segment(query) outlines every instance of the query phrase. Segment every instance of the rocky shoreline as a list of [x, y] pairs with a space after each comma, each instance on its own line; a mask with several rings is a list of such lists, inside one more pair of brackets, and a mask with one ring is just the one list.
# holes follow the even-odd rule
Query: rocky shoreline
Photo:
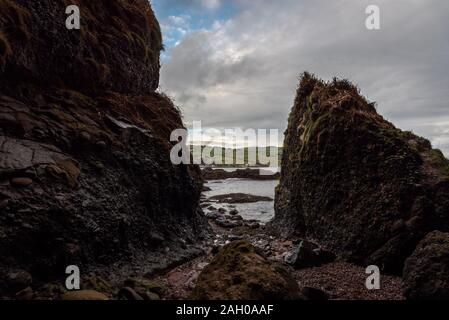
[[234, 179], [238, 178], [239, 179], [266, 180], [278, 180], [280, 177], [280, 173], [270, 171], [269, 168], [259, 167], [261, 168], [250, 168], [231, 170], [231, 171], [219, 168], [212, 168], [208, 167], [203, 169], [202, 170], [202, 175], [205, 180], [215, 180]]
[[[138, 300], [180, 299], [282, 300], [375, 299], [449, 299], [449, 160], [427, 140], [397, 128], [377, 113], [375, 105], [360, 94], [360, 90], [346, 80], [322, 81], [307, 73], [302, 75], [290, 116], [282, 156], [281, 173], [260, 174], [261, 167], [231, 171], [188, 165], [174, 165], [170, 158], [172, 147], [171, 132], [184, 127], [179, 108], [159, 89], [160, 53], [163, 48], [160, 26], [147, 0], [83, 1], [83, 28], [80, 32], [67, 29], [64, 23], [65, 1], [43, 0], [0, 1], [0, 300], [100, 300], [115, 299]], [[252, 184], [244, 184], [240, 193], [234, 190], [237, 183], [245, 180], [275, 186], [274, 217], [264, 206], [251, 206], [260, 203], [273, 209], [271, 197], [249, 194]], [[67, 266], [78, 266], [81, 272], [81, 290], [67, 291], [65, 283]], [[366, 268], [374, 264], [381, 272], [381, 289], [366, 289]], [[227, 181], [233, 184], [221, 195], [210, 189], [204, 181]], [[256, 212], [243, 213], [244, 204]], [[209, 188], [208, 198], [200, 194]]]

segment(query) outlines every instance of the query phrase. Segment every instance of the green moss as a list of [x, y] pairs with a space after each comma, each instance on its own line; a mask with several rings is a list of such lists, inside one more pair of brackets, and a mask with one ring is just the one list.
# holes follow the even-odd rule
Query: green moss
[[441, 150], [437, 149], [431, 149], [430, 153], [431, 159], [432, 164], [441, 170], [444, 175], [449, 177], [449, 161], [444, 155]]
[[9, 43], [3, 33], [0, 30], [0, 59], [3, 59], [12, 54], [12, 50]]

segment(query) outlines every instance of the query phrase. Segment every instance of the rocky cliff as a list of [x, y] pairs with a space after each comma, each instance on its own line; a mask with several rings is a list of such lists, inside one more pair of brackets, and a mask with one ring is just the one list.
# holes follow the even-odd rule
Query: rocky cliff
[[[198, 168], [172, 165], [169, 156], [171, 146], [169, 139], [172, 130], [183, 127], [180, 113], [167, 97], [155, 92], [159, 81], [159, 57], [162, 41], [158, 23], [147, 0], [87, 1], [41, 0], [0, 0], [0, 257], [0, 279], [13, 270], [26, 270], [38, 281], [63, 276], [67, 264], [80, 265], [82, 272], [103, 269], [113, 276], [112, 270], [119, 270], [117, 278], [138, 270], [143, 273], [162, 267], [195, 251], [191, 248], [206, 232], [206, 222], [198, 206], [201, 187]], [[68, 4], [78, 4], [81, 9], [81, 30], [68, 30], [65, 25]], [[5, 282], [0, 281], [0, 292], [7, 290]]]
[[360, 95], [358, 89], [346, 81], [335, 80], [328, 83], [321, 81], [306, 73], [302, 77], [290, 117], [284, 145], [281, 180], [276, 194], [274, 227], [284, 235], [295, 233], [314, 240], [349, 260], [365, 264], [376, 264], [387, 272], [401, 273], [404, 261], [413, 251], [419, 241], [429, 232], [434, 230], [449, 231], [449, 162], [439, 150], [434, 150], [428, 141], [409, 132], [404, 132], [396, 128], [377, 113], [374, 105]]

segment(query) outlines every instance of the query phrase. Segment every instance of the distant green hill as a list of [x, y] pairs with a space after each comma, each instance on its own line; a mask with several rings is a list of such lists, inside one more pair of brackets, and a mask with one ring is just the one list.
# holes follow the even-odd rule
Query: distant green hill
[[[267, 159], [259, 158], [258, 152], [264, 152], [257, 147], [244, 148], [239, 148], [235, 149], [227, 148], [219, 148], [221, 151], [221, 163], [209, 164], [205, 163], [203, 158], [202, 165], [211, 165], [217, 167], [228, 167], [251, 166], [277, 166], [272, 163], [268, 164], [266, 163]], [[281, 161], [282, 155], [282, 147], [277, 147], [272, 146], [262, 149], [266, 149], [265, 152], [267, 158], [277, 153], [278, 157], [278, 164], [279, 166]], [[216, 148], [210, 150], [210, 157], [214, 157], [217, 150]], [[205, 151], [206, 146], [201, 146], [202, 153], [207, 152], [207, 150]], [[251, 158], [249, 157], [251, 152]]]

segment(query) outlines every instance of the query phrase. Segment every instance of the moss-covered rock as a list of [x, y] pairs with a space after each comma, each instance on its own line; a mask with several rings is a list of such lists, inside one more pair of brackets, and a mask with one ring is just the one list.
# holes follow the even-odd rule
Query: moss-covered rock
[[[80, 267], [84, 275], [94, 272], [111, 275], [116, 282], [123, 282], [131, 273], [144, 274], [198, 253], [197, 243], [207, 232], [208, 224], [198, 206], [202, 186], [198, 167], [176, 166], [170, 161], [171, 131], [184, 127], [179, 110], [165, 95], [155, 92], [159, 79], [159, 54], [162, 44], [159, 25], [147, 0], [72, 0], [13, 0], [0, 0], [0, 257], [0, 275], [15, 269], [24, 269], [39, 281], [60, 281], [66, 267], [74, 264]], [[79, 4], [81, 11], [81, 30], [68, 30], [65, 25], [66, 5]], [[0, 294], [6, 290], [0, 280]], [[182, 249], [180, 243], [191, 245]]]
[[291, 300], [300, 298], [300, 293], [298, 285], [285, 269], [268, 261], [261, 255], [256, 250], [250, 243], [243, 241], [235, 241], [224, 247], [209, 265], [204, 269], [200, 275], [196, 286], [192, 294], [192, 299], [204, 300]]
[[72, 301], [76, 301], [93, 300], [93, 301], [110, 300], [107, 296], [102, 293], [92, 290], [79, 290], [77, 291], [72, 291], [64, 293], [61, 297], [61, 300]]
[[449, 300], [449, 233], [444, 233], [437, 231], [430, 233], [421, 241], [412, 255], [406, 260], [403, 274], [404, 294], [408, 299], [419, 300], [431, 300], [429, 299]]
[[449, 231], [449, 180], [447, 176], [447, 161], [441, 153], [431, 148], [430, 142], [411, 133], [399, 130], [377, 113], [374, 104], [367, 101], [355, 86], [344, 80], [322, 81], [307, 73], [302, 77], [286, 131], [280, 183], [276, 193], [274, 227], [283, 234], [296, 233], [302, 237], [311, 238], [347, 259], [364, 264], [375, 264], [385, 271], [401, 273], [404, 261], [413, 251], [418, 241], [430, 231], [439, 228]]
[[[91, 1], [87, 0], [43, 0], [39, 1], [27, 0], [0, 0], [0, 80], [11, 78], [19, 80], [32, 80], [42, 84], [59, 85], [64, 84], [81, 91], [94, 92], [101, 90], [110, 90], [125, 93], [143, 94], [152, 92], [159, 86], [159, 53], [162, 48], [162, 38], [159, 25], [147, 0], [118, 0], [114, 1], [104, 0]], [[65, 25], [67, 17], [65, 8], [70, 5], [79, 5], [81, 12], [81, 30], [68, 30]]]

